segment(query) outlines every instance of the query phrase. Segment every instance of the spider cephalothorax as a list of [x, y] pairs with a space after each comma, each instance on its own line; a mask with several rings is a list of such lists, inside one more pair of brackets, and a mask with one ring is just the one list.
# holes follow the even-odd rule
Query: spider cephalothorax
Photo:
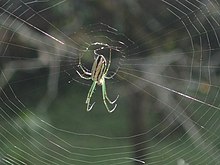
[[109, 109], [108, 105], [106, 101], [107, 100], [109, 104], [114, 104], [117, 100], [119, 96], [113, 101], [110, 100], [107, 95], [106, 88], [105, 79], [109, 79], [113, 78], [114, 75], [110, 76], [107, 76], [108, 71], [110, 67], [111, 61], [111, 48], [110, 51], [108, 63], [103, 55], [97, 55], [94, 62], [93, 63], [92, 67], [91, 72], [86, 71], [83, 67], [80, 59], [78, 67], [79, 66], [83, 73], [83, 74], [77, 71], [78, 75], [82, 78], [88, 80], [92, 80], [93, 82], [88, 93], [86, 101], [87, 107], [87, 111], [90, 111], [94, 105], [96, 103], [94, 102], [90, 107], [90, 102], [92, 95], [94, 92], [96, 85], [97, 84], [101, 86], [102, 86], [102, 91], [103, 101], [108, 111], [109, 112], [113, 112], [115, 109], [117, 105], [116, 103], [113, 108], [114, 109]]

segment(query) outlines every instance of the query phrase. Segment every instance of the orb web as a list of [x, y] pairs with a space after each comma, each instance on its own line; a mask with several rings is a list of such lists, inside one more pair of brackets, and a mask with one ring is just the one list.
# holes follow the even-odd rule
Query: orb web
[[[218, 58], [219, 50], [219, 10], [220, 6], [217, 0], [198, 1], [200, 0], [181, 0], [170, 1], [166, 0], [145, 2], [127, 1], [112, 3], [110, 8], [107, 1], [93, 3], [64, 0], [65, 1], [37, 1], [33, 0], [21, 1], [5, 0], [0, 2], [0, 64], [1, 68], [0, 85], [0, 164], [7, 164], [136, 164], [219, 164], [219, 62]], [[97, 106], [90, 112], [86, 112], [84, 103], [87, 96], [89, 81], [83, 81], [76, 73], [80, 59], [85, 69], [90, 69], [96, 55], [103, 54], [107, 60], [110, 48], [112, 52], [112, 63], [109, 74], [115, 74], [114, 79], [106, 83], [110, 95], [119, 94], [118, 106], [114, 113], [108, 114], [103, 105], [101, 95], [96, 91]], [[99, 18], [95, 15], [101, 13], [108, 10], [113, 15], [112, 19], [118, 23], [104, 20], [108, 23], [98, 23], [91, 19], [86, 23], [86, 18]], [[85, 15], [85, 11], [93, 13], [92, 16]], [[77, 11], [78, 6], [83, 11]], [[127, 13], [123, 16], [120, 11]], [[108, 18], [103, 14], [103, 19]]]

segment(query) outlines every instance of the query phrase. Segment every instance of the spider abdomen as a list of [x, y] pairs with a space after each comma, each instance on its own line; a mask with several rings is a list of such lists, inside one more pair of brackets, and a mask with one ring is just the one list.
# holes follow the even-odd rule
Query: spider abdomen
[[102, 85], [103, 83], [106, 72], [107, 67], [106, 60], [103, 55], [98, 55], [95, 60], [92, 67], [91, 74], [92, 74], [91, 76], [93, 81], [96, 81], [98, 85]]

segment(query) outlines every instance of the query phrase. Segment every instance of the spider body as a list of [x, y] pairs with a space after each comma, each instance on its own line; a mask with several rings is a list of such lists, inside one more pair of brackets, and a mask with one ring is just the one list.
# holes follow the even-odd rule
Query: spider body
[[[113, 101], [112, 101], [108, 98], [106, 88], [105, 79], [109, 79], [113, 78], [115, 74], [111, 75], [112, 76], [107, 76], [108, 71], [110, 67], [111, 61], [111, 50], [110, 48], [110, 53], [108, 63], [103, 55], [96, 54], [96, 57], [94, 62], [93, 63], [92, 67], [91, 72], [89, 72], [86, 70], [84, 68], [81, 63], [81, 60], [79, 60], [79, 64], [78, 67], [82, 70], [83, 74], [82, 74], [78, 71], [76, 71], [79, 76], [84, 79], [88, 80], [92, 80], [93, 82], [88, 93], [86, 101], [87, 107], [87, 111], [90, 111], [93, 107], [95, 103], [95, 102], [91, 105], [90, 106], [90, 101], [93, 94], [95, 90], [96, 85], [102, 86], [102, 95], [103, 101], [107, 110], [111, 113], [112, 112], [116, 109], [117, 105], [118, 104], [114, 104], [117, 100], [119, 96], [118, 94], [117, 98]], [[115, 106], [111, 109], [110, 110], [108, 104], [114, 105]]]
[[92, 81], [98, 82], [96, 83], [101, 86], [103, 84], [106, 73], [106, 71], [107, 67], [106, 69], [107, 64], [106, 60], [103, 55], [98, 55], [94, 62], [92, 67], [91, 74]]

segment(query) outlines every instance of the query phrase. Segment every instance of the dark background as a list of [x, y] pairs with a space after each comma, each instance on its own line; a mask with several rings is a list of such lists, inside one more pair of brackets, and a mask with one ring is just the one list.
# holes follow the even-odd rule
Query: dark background
[[[188, 9], [176, 1], [168, 1], [180, 11], [172, 8], [159, 0], [102, 0], [75, 0], [37, 2], [14, 0], [0, 2], [1, 20], [0, 25], [1, 42], [0, 46], [1, 85], [5, 92], [1, 92], [1, 115], [0, 122], [2, 127], [1, 140], [1, 157], [9, 154], [27, 163], [40, 164], [41, 157], [34, 155], [35, 159], [26, 153], [34, 151], [45, 159], [60, 164], [59, 158], [67, 164], [86, 164], [94, 162], [98, 164], [114, 164], [118, 163], [131, 164], [141, 164], [126, 158], [136, 158], [150, 164], [180, 164], [185, 160], [194, 164], [205, 164], [218, 158], [219, 129], [214, 126], [219, 124], [218, 118], [219, 110], [208, 105], [187, 98], [148, 82], [152, 81], [170, 89], [180, 92], [216, 106], [220, 95], [216, 92], [219, 88], [218, 83], [218, 54], [218, 27], [205, 11], [207, 9], [196, 1], [190, 1], [196, 6], [189, 5], [186, 0], [182, 2]], [[84, 67], [91, 68], [93, 60], [91, 51], [84, 53], [86, 47], [95, 41], [100, 41], [112, 43], [109, 39], [116, 41], [123, 41], [125, 45], [119, 55], [124, 57], [121, 65], [117, 56], [113, 55], [113, 64], [110, 69], [113, 73], [118, 71], [114, 79], [107, 81], [107, 91], [111, 99], [119, 94], [118, 105], [114, 113], [109, 114], [104, 106], [101, 94], [101, 88], [97, 86], [92, 98], [96, 103], [91, 112], [87, 112], [85, 100], [92, 81], [83, 81], [76, 73], [79, 58], [82, 58]], [[30, 24], [42, 30], [64, 42], [64, 45], [60, 44], [29, 25]], [[167, 10], [168, 6], [179, 16], [181, 20]], [[205, 154], [209, 155], [207, 159], [198, 154]], [[24, 151], [14, 149], [15, 144]], [[118, 29], [116, 33], [111, 33], [113, 28]], [[63, 147], [58, 147], [49, 141], [51, 141]], [[211, 66], [211, 74], [206, 66]], [[220, 15], [214, 15], [217, 21]], [[67, 149], [71, 154], [65, 152], [63, 148]], [[219, 8], [216, 2], [215, 11]], [[191, 14], [190, 10], [194, 10], [195, 14]], [[195, 6], [204, 11], [200, 12]], [[209, 0], [206, 5], [210, 5]], [[210, 19], [211, 23], [206, 18]]]

